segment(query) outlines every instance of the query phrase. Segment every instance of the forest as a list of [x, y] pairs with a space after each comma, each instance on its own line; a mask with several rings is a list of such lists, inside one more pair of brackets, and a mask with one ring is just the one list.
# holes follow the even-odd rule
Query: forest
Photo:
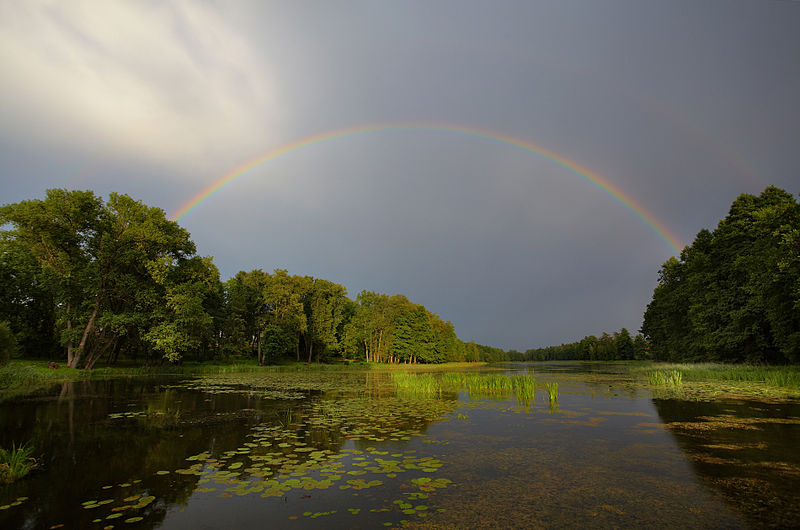
[[780, 364], [800, 362], [800, 205], [789, 192], [770, 186], [759, 195], [741, 194], [714, 231], [700, 230], [692, 244], [663, 264], [639, 333], [633, 336], [626, 328], [562, 345], [528, 349], [524, 354], [460, 340], [452, 324], [401, 294], [392, 295], [363, 291], [351, 300], [344, 286], [324, 279], [289, 274], [287, 270], [240, 272], [223, 282], [212, 258], [199, 256], [188, 232], [162, 212], [122, 194], [111, 193], [106, 202], [91, 191], [48, 190], [45, 198], [0, 206], [0, 360], [12, 355], [64, 360], [69, 368], [91, 368], [102, 359], [111, 364], [121, 360], [137, 363], [255, 359], [262, 365], [290, 359], [303, 362], [345, 360], [379, 363], [435, 363], [459, 361], [625, 360], [702, 361]]
[[459, 340], [452, 324], [402, 295], [389, 295], [365, 291], [350, 299], [344, 286], [324, 279], [289, 274], [286, 270], [241, 272], [223, 282], [211, 257], [199, 256], [187, 230], [167, 219], [163, 210], [147, 206], [123, 194], [111, 193], [106, 202], [91, 192], [50, 189], [44, 199], [24, 201], [0, 207], [0, 349], [7, 358], [13, 350], [21, 356], [63, 360], [68, 367], [92, 369], [101, 358], [110, 364], [120, 360], [146, 363], [257, 358], [261, 365], [285, 359], [308, 362], [344, 359], [380, 363], [436, 363], [448, 361], [498, 361], [507, 358], [503, 350]]

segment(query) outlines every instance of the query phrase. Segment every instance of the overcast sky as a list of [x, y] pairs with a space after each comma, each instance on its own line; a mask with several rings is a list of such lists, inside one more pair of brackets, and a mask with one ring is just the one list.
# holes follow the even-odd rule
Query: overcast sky
[[[149, 2], [0, 0], [0, 204], [41, 197], [52, 187], [126, 193], [172, 215], [187, 201], [236, 167], [281, 146], [324, 133], [360, 126], [420, 122], [493, 132], [539, 146], [589, 169], [622, 191], [686, 245], [701, 228], [713, 228], [739, 193], [758, 193], [771, 183], [796, 194], [800, 180], [800, 2], [775, 0], [625, 0], [421, 1]], [[203, 255], [212, 255], [225, 280], [240, 270], [287, 268], [291, 273], [325, 278], [345, 285], [353, 299], [362, 289], [403, 294], [453, 323], [461, 339], [518, 350], [567, 342], [623, 327], [638, 331], [661, 264], [675, 253], [653, 229], [618, 200], [553, 161], [498, 142], [446, 131], [389, 129], [342, 137], [289, 152], [242, 175], [181, 219]]]

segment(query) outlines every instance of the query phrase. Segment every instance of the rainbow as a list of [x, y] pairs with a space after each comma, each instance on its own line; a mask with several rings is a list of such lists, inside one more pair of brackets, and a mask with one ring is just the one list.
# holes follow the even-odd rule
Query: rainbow
[[676, 255], [680, 254], [682, 246], [677, 237], [634, 200], [611, 182], [576, 162], [535, 144], [503, 134], [464, 126], [417, 123], [397, 124], [367, 125], [325, 132], [289, 143], [269, 151], [233, 169], [198, 193], [178, 209], [171, 219], [178, 221], [202, 204], [221, 189], [258, 166], [290, 153], [326, 142], [357, 135], [386, 131], [421, 131], [454, 133], [499, 143], [528, 152], [548, 160], [582, 178], [624, 206], [648, 226], [659, 238], [663, 240]]

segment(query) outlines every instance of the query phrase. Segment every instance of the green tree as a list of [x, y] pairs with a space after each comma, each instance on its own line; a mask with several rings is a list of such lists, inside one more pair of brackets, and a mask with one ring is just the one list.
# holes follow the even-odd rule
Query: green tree
[[800, 206], [792, 195], [775, 187], [768, 187], [758, 196], [742, 194], [732, 204], [728, 214], [713, 232], [701, 229], [692, 245], [683, 250], [680, 261], [673, 258], [662, 267], [657, 287], [645, 313], [642, 331], [649, 340], [655, 357], [660, 359], [765, 362], [786, 362], [800, 359], [800, 260], [798, 252], [797, 235], [800, 228]]
[[623, 327], [618, 334], [615, 334], [615, 339], [616, 359], [625, 360], [630, 360], [634, 359], [634, 347], [633, 340], [628, 330]]
[[0, 222], [14, 226], [3, 235], [30, 254], [38, 263], [43, 283], [52, 294], [57, 314], [61, 343], [65, 346], [68, 366], [91, 368], [102, 355], [117, 346], [120, 337], [137, 329], [146, 322], [154, 304], [159, 302], [154, 274], [194, 253], [195, 249], [185, 230], [166, 218], [162, 210], [145, 206], [125, 195], [111, 194], [106, 204], [90, 191], [57, 190], [48, 190], [45, 200], [26, 201], [0, 207]]
[[346, 295], [346, 289], [342, 286], [326, 280], [314, 279], [312, 285], [308, 305], [309, 310], [307, 314], [308, 330], [306, 343], [309, 364], [312, 360], [313, 347], [316, 343], [321, 347], [323, 352], [338, 352], [340, 347], [337, 332], [342, 321]]

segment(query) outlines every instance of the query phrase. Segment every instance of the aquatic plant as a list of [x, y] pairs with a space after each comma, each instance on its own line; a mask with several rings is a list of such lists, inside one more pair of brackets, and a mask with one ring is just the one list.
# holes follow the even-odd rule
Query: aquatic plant
[[559, 400], [558, 386], [559, 386], [557, 382], [548, 382], [545, 386], [551, 406], [557, 405]]
[[405, 372], [392, 372], [391, 377], [396, 389], [414, 395], [435, 395], [441, 393], [441, 387], [435, 376], [428, 374], [412, 374]]
[[489, 394], [506, 394], [513, 391], [513, 383], [511, 378], [507, 375], [493, 374], [483, 376], [477, 375], [467, 375], [466, 380], [467, 386], [470, 392]]
[[655, 386], [673, 387], [674, 388], [682, 386], [683, 373], [677, 370], [667, 370], [665, 371], [656, 371], [648, 373], [648, 378], [650, 385]]
[[467, 378], [466, 374], [459, 372], [446, 372], [442, 374], [440, 381], [442, 386], [445, 387], [458, 389], [463, 388], [467, 386]]
[[535, 400], [535, 394], [536, 390], [535, 385], [535, 380], [532, 376], [525, 374], [527, 375], [518, 375], [513, 378], [513, 384], [517, 399], [520, 405], [528, 408]]
[[25, 476], [32, 470], [37, 467], [37, 460], [31, 456], [32, 448], [24, 443], [17, 447], [13, 442], [10, 451], [0, 447], [0, 483], [11, 483]]

